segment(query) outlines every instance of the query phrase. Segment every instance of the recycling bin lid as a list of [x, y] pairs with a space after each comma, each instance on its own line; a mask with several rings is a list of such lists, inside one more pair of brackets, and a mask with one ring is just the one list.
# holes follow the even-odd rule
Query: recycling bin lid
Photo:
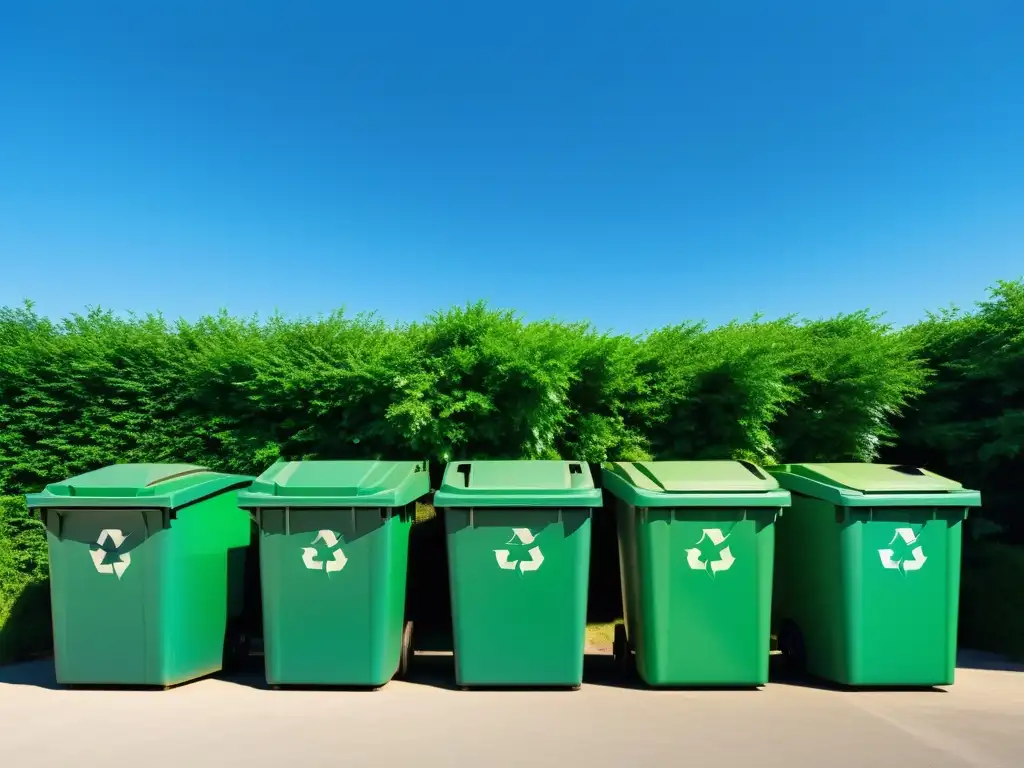
[[922, 468], [906, 465], [840, 462], [836, 463], [808, 463], [779, 465], [769, 469], [783, 487], [796, 492], [845, 506], [980, 506], [980, 492], [963, 488], [961, 483], [941, 476]]
[[790, 506], [790, 492], [781, 489], [778, 481], [764, 470], [751, 462], [727, 460], [723, 461], [706, 460], [702, 461], [663, 461], [617, 462], [606, 464], [602, 469], [604, 487], [613, 495], [636, 507], [703, 507], [712, 506], [773, 507]]
[[601, 507], [601, 491], [595, 486], [589, 466], [586, 462], [555, 460], [479, 460], [451, 462], [447, 465], [441, 487], [434, 496], [434, 507], [488, 508], [492, 507], [581, 508]]
[[239, 506], [245, 509], [274, 507], [367, 508], [402, 507], [427, 494], [430, 488], [428, 463], [424, 461], [328, 460], [307, 461], [279, 461], [264, 472], [243, 492], [239, 494]]
[[161, 464], [139, 463], [112, 465], [48, 485], [40, 493], [28, 494], [26, 500], [29, 508], [94, 508], [99, 509], [122, 508], [160, 508], [177, 509], [225, 491], [246, 486], [252, 481], [252, 477], [212, 471], [204, 467], [190, 464]]

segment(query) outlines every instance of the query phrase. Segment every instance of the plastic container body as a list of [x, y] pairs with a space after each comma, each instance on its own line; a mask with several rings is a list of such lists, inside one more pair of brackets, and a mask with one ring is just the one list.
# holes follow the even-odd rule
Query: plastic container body
[[417, 500], [429, 491], [428, 465], [416, 462], [310, 461], [278, 463], [258, 478], [240, 500], [240, 504], [251, 511], [259, 526], [264, 625], [265, 676], [270, 685], [305, 685], [379, 687], [391, 680], [407, 662], [411, 640], [406, 628], [405, 611], [409, 537]]
[[575, 688], [582, 684], [585, 641], [592, 509], [601, 503], [587, 464], [558, 461], [480, 461], [449, 464], [434, 506], [444, 510], [449, 563], [457, 684], [463, 687], [546, 686]]
[[758, 686], [767, 683], [774, 551], [774, 522], [789, 502], [789, 495], [761, 468], [737, 462], [667, 462], [617, 463], [603, 468], [604, 488], [615, 500], [626, 638], [634, 653], [638, 675], [650, 686]]
[[781, 648], [793, 662], [813, 675], [851, 686], [934, 686], [954, 683], [960, 581], [962, 525], [969, 508], [980, 505], [980, 494], [918, 468], [864, 464], [807, 464], [781, 466], [772, 472], [793, 494], [793, 507], [778, 524], [775, 605], [775, 620]]
[[237, 506], [237, 491], [251, 482], [251, 478], [215, 473], [189, 465], [115, 465], [56, 484], [27, 497], [30, 507], [38, 510], [46, 526], [49, 549], [56, 677], [59, 684], [171, 686], [221, 671], [232, 623], [242, 615], [245, 558], [250, 540], [250, 517]]

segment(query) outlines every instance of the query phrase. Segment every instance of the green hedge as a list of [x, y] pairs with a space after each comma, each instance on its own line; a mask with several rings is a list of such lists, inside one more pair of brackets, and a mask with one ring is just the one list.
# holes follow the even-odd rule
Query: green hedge
[[0, 664], [23, 659], [52, 649], [48, 572], [48, 561], [45, 534], [42, 523], [29, 516], [23, 497], [0, 497]]
[[924, 386], [928, 373], [912, 342], [865, 312], [808, 323], [791, 320], [737, 323], [721, 328], [687, 325], [664, 329], [642, 338], [602, 333], [583, 323], [525, 322], [512, 313], [474, 305], [434, 315], [423, 323], [393, 326], [369, 317], [258, 321], [219, 316], [171, 324], [159, 317], [121, 318], [98, 310], [57, 323], [39, 316], [29, 307], [0, 309], [0, 490], [15, 494], [39, 489], [44, 483], [119, 461], [187, 461], [229, 471], [259, 472], [278, 457], [426, 457], [437, 463], [456, 456], [520, 458], [564, 456], [592, 461], [648, 457], [681, 458], [740, 456], [770, 463], [781, 457], [870, 460], [894, 436], [889, 422]]
[[925, 392], [893, 423], [900, 436], [898, 443], [883, 452], [884, 459], [928, 467], [983, 491], [983, 514], [1002, 525], [1007, 541], [1024, 545], [1024, 518], [1019, 512], [1024, 493], [1024, 281], [999, 283], [973, 313], [952, 310], [930, 315], [926, 320], [902, 332], [933, 371]]

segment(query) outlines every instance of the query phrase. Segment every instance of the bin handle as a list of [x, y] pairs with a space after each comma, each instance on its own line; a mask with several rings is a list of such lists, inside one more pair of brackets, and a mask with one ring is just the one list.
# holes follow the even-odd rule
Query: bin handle
[[[59, 511], [53, 510], [48, 510], [44, 509], [41, 513], [41, 518], [45, 515], [47, 519], [51, 513], [56, 516], [56, 535], [58, 540], [62, 540], [64, 517]], [[44, 518], [44, 526], [48, 520]]]
[[40, 509], [40, 520], [44, 523], [44, 527], [47, 526], [49, 516], [52, 514], [56, 516], [56, 536], [58, 540], [62, 540], [63, 533], [64, 517], [60, 511], [51, 509]]

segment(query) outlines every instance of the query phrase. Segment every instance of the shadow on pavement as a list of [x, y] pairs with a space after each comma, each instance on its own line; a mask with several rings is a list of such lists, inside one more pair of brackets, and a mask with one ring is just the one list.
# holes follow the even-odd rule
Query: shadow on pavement
[[[649, 686], [640, 679], [633, 667], [627, 673], [621, 672], [610, 655], [587, 655], [585, 663], [585, 685], [601, 685], [618, 688], [657, 691], [725, 691], [748, 692], [761, 690], [766, 686], [716, 686], [712, 685], [692, 686]], [[774, 654], [770, 657], [768, 686], [788, 686], [830, 691], [855, 693], [886, 690], [897, 693], [902, 691], [919, 693], [924, 692], [946, 693], [946, 689], [935, 687], [849, 687], [806, 675], [795, 674], [786, 668], [785, 661], [780, 654]]]
[[[405, 682], [416, 685], [423, 685], [448, 690], [463, 690], [456, 684], [455, 673], [455, 662], [453, 652], [449, 649], [418, 652], [412, 665], [410, 678]], [[584, 661], [583, 687], [597, 685], [631, 688], [639, 688], [643, 686], [639, 680], [618, 678], [613, 660], [610, 655], [598, 654], [586, 654]], [[572, 689], [561, 687], [531, 686], [517, 687], [499, 687], [474, 687], [466, 692], [497, 690], [520, 690], [571, 691]]]
[[635, 666], [631, 665], [625, 669], [620, 668], [611, 654], [588, 654], [585, 660], [585, 684], [602, 686], [630, 690], [638, 690], [656, 692], [703, 691], [740, 692], [751, 692], [759, 690], [759, 686], [743, 685], [709, 685], [651, 686], [644, 682], [637, 673]]
[[980, 651], [964, 650], [958, 653], [957, 662], [957, 667], [961, 668], [992, 671], [1015, 672], [1024, 672], [1024, 661], [1015, 661], [999, 654]]
[[[650, 688], [634, 672], [622, 673], [610, 654], [587, 653], [584, 660], [583, 687], [597, 686], [631, 690], [670, 691], [673, 688]], [[413, 664], [410, 677], [406, 682], [411, 684], [428, 686], [449, 690], [461, 690], [455, 681], [455, 665], [453, 653], [449, 650], [418, 653]], [[533, 690], [572, 691], [567, 688], [552, 688], [541, 686], [524, 686], [523, 688], [507, 687], [475, 687], [470, 691], [503, 690]], [[698, 690], [731, 690], [742, 691], [756, 690], [751, 687], [703, 687]]]
[[795, 673], [786, 666], [784, 657], [779, 654], [771, 656], [769, 667], [769, 685], [776, 686], [788, 686], [854, 694], [884, 691], [894, 693], [906, 692], [913, 693], [935, 693], [944, 694], [948, 692], [944, 687], [928, 686], [849, 686], [805, 674]]
[[0, 684], [34, 687], [51, 690], [60, 690], [64, 687], [56, 682], [54, 663], [52, 659], [47, 659], [0, 666]]
[[[432, 638], [424, 649], [417, 649], [406, 683], [448, 690], [460, 690], [455, 680], [455, 663], [450, 644], [446, 649], [443, 638]], [[759, 690], [754, 687], [702, 687], [654, 688], [646, 685], [633, 670], [622, 672], [611, 655], [594, 653], [585, 655], [583, 686], [600, 686], [632, 690], [669, 691], [676, 690], [725, 690], [746, 691]], [[880, 691], [947, 693], [943, 687], [847, 687], [829, 681], [793, 673], [786, 668], [783, 658], [777, 654], [772, 656], [769, 669], [769, 685], [799, 687], [848, 693]], [[63, 690], [67, 687], [57, 684], [52, 658], [0, 666], [0, 685], [26, 686], [50, 690]], [[958, 668], [994, 671], [1024, 672], [1024, 663], [1015, 662], [999, 655], [973, 651], [962, 651], [958, 656]], [[242, 667], [216, 675], [216, 679], [260, 690], [270, 690], [264, 675], [262, 655], [252, 655]], [[372, 692], [373, 688], [305, 686], [284, 686], [280, 692], [311, 690], [363, 691]], [[88, 686], [90, 690], [150, 691], [155, 688]]]
[[[66, 690], [110, 691], [129, 692], [153, 692], [183, 687], [197, 681], [191, 680], [172, 686], [81, 685], [70, 686], [59, 684], [56, 680], [53, 658], [27, 662], [0, 667], [0, 685], [32, 687], [55, 691]], [[262, 666], [257, 673], [262, 680]], [[202, 679], [220, 676], [212, 675]]]

